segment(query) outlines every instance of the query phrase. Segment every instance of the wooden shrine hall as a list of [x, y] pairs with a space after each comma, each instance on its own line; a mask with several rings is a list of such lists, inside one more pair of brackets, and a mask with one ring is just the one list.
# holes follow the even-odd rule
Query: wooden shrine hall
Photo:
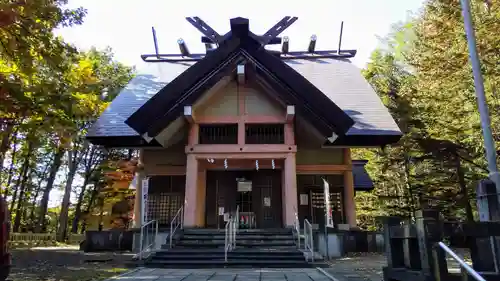
[[[184, 227], [223, 228], [228, 216], [237, 210], [247, 228], [280, 228], [294, 225], [296, 213], [301, 221], [306, 218], [314, 224], [324, 224], [324, 180], [328, 183], [334, 224], [356, 227], [355, 193], [373, 189], [373, 185], [365, 169], [366, 161], [352, 159], [351, 148], [368, 147], [381, 147], [399, 141], [401, 132], [388, 111], [372, 88], [350, 60], [356, 54], [356, 50], [343, 50], [323, 51], [315, 49], [317, 37], [313, 36], [305, 52], [289, 52], [290, 38], [278, 36], [298, 18], [287, 16], [263, 35], [251, 33], [249, 20], [244, 18], [230, 19], [230, 32], [221, 35], [196, 16], [187, 20], [202, 33], [202, 43], [206, 43], [206, 54], [190, 54], [186, 41], [178, 40], [180, 54], [159, 54], [155, 36], [155, 54], [142, 55], [144, 62], [137, 74], [112, 102], [89, 131], [87, 139], [94, 144], [107, 147], [140, 149], [141, 169], [136, 176], [135, 226], [139, 227], [148, 220], [154, 219], [167, 226], [182, 206]], [[267, 45], [282, 44], [281, 51], [268, 50]]]

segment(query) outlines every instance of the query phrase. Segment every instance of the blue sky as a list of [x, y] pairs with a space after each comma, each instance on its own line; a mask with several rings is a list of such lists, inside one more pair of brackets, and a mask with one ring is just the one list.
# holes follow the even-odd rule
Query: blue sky
[[[364, 67], [371, 53], [379, 43], [377, 36], [385, 36], [390, 30], [392, 24], [405, 20], [422, 5], [423, 0], [354, 0], [306, 1], [256, 0], [244, 1], [212, 0], [208, 1], [194, 0], [187, 1], [135, 0], [70, 0], [69, 6], [74, 7], [84, 6], [89, 12], [83, 25], [58, 30], [57, 33], [81, 49], [87, 49], [93, 46], [100, 48], [111, 47], [115, 53], [115, 58], [125, 64], [137, 66], [140, 71], [142, 61], [139, 55], [154, 52], [154, 47], [151, 32], [152, 25], [156, 28], [160, 53], [178, 53], [177, 39], [183, 38], [192, 53], [205, 51], [200, 39], [201, 34], [185, 20], [185, 16], [199, 16], [221, 34], [229, 31], [229, 19], [240, 16], [250, 19], [250, 30], [257, 34], [262, 34], [284, 16], [296, 16], [300, 18], [280, 36], [290, 36], [290, 50], [306, 50], [311, 35], [316, 34], [318, 39], [316, 50], [336, 49], [338, 45], [340, 22], [344, 20], [344, 29], [342, 43], [343, 49], [357, 49], [358, 53], [352, 62], [359, 67]], [[50, 205], [55, 206], [60, 204], [62, 193], [60, 189], [55, 189], [51, 192]]]

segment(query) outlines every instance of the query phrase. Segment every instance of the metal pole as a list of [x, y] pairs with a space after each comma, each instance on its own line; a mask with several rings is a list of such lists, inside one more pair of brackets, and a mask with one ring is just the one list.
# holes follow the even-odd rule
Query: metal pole
[[490, 117], [484, 89], [484, 83], [481, 71], [479, 58], [477, 53], [475, 33], [472, 21], [472, 17], [470, 9], [470, 4], [469, 0], [461, 0], [462, 12], [469, 51], [469, 55], [472, 67], [476, 94], [479, 110], [483, 136], [487, 160], [488, 163], [489, 177], [495, 183], [496, 187], [497, 198], [500, 200], [500, 175], [497, 168], [495, 144], [490, 125]]

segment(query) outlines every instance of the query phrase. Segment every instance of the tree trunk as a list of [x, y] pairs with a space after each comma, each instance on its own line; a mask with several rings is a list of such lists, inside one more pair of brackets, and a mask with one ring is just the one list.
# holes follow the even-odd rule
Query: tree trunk
[[40, 233], [45, 228], [46, 224], [45, 215], [46, 217], [48, 206], [49, 196], [54, 184], [55, 179], [58, 171], [62, 163], [62, 158], [64, 154], [64, 150], [62, 147], [58, 147], [51, 166], [45, 189], [44, 189], [40, 206], [37, 225], [34, 231]]
[[[12, 141], [13, 147], [11, 159], [10, 168], [9, 166], [8, 176], [6, 184], [6, 189], [4, 193], [4, 199], [6, 199], [10, 192], [10, 185], [13, 177], [15, 165], [15, 162], [18, 150], [16, 149], [18, 140], [16, 135], [14, 133]], [[2, 167], [3, 169], [3, 165], [2, 163]]]
[[[96, 183], [91, 193], [91, 198], [90, 196], [89, 202], [86, 209], [86, 213], [89, 214], [91, 212], [93, 205], [94, 202], [97, 197], [99, 188], [98, 189], [98, 184]], [[85, 231], [86, 229], [86, 220], [85, 220], [82, 225], [82, 229], [81, 231], [82, 235]]]
[[21, 225], [21, 219], [23, 215], [24, 212], [25, 214], [25, 196], [27, 187], [26, 186], [27, 179], [31, 176], [32, 170], [32, 169], [27, 168], [27, 169], [23, 171], [22, 180], [20, 187], [20, 192], [19, 197], [17, 203], [17, 205], [13, 227], [13, 232], [19, 232], [19, 228]]
[[74, 158], [76, 157], [76, 152], [72, 151], [68, 151], [68, 156], [69, 170], [66, 181], [65, 186], [63, 198], [61, 206], [61, 211], [59, 217], [59, 224], [60, 226], [57, 233], [57, 241], [62, 242], [65, 240], [68, 223], [68, 217], [70, 200], [72, 185], [76, 172], [76, 166]]
[[11, 121], [5, 125], [5, 128], [3, 128], [2, 140], [0, 144], [0, 168], [3, 168], [4, 161], [6, 152], [7, 152], [10, 145], [11, 140], [11, 136], [13, 132], [14, 125]]
[[463, 207], [465, 208], [467, 221], [472, 222], [474, 221], [473, 213], [471, 205], [470, 205], [468, 193], [464, 175], [463, 169], [461, 165], [460, 157], [455, 157], [455, 160], [457, 176], [458, 182], [462, 196]]
[[77, 203], [75, 207], [75, 211], [74, 218], [72, 224], [71, 232], [76, 234], [77, 232], [78, 234], [78, 225], [81, 215], [81, 208], [82, 206], [85, 193], [87, 184], [88, 184], [90, 177], [90, 175], [86, 175], [84, 181], [81, 192], [79, 194]]
[[[22, 188], [21, 183], [24, 182], [24, 177], [25, 179], [29, 166], [29, 164], [33, 148], [33, 145], [28, 136], [26, 140], [28, 143], [26, 154], [24, 157], [23, 165], [22, 166], [15, 184], [14, 192], [12, 195], [10, 208], [10, 212], [11, 214], [15, 211], [16, 204], [19, 200], [18, 195], [19, 192], [24, 193], [24, 191], [19, 189], [21, 189]], [[19, 203], [18, 206], [19, 208]]]
[[35, 229], [35, 220], [36, 220], [35, 216], [35, 212], [37, 203], [37, 199], [39, 195], [41, 188], [41, 184], [39, 184], [35, 191], [35, 193], [32, 199], [31, 206], [30, 214], [29, 216], [29, 220], [31, 224], [29, 228], [33, 233]]
[[[28, 144], [26, 156], [25, 156], [24, 160], [19, 179], [20, 179], [20, 183], [16, 189], [16, 191], [19, 190], [19, 196], [17, 200], [17, 206], [15, 214], [15, 218], [13, 226], [13, 231], [18, 233], [21, 221], [21, 216], [23, 208], [24, 199], [26, 192], [26, 184], [28, 179], [31, 174], [32, 170], [30, 168], [30, 163], [31, 157], [33, 153], [34, 148], [34, 144], [32, 140], [28, 136], [27, 140]], [[12, 205], [14, 205], [14, 200], [12, 200]], [[11, 209], [11, 212], [15, 209]]]
[[85, 153], [84, 158], [83, 156], [84, 162], [84, 182], [80, 193], [78, 199], [75, 209], [75, 213], [71, 231], [73, 233], [78, 233], [78, 226], [80, 218], [82, 214], [82, 207], [87, 185], [88, 185], [92, 175], [97, 167], [103, 160], [100, 156], [96, 147], [92, 145]]

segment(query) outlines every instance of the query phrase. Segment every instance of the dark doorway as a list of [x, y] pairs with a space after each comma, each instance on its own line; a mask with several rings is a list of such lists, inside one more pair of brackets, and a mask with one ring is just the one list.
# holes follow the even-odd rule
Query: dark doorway
[[224, 228], [225, 222], [229, 214], [234, 215], [239, 205], [240, 228], [278, 228], [282, 227], [282, 215], [281, 170], [265, 170], [253, 171], [244, 170], [240, 171], [207, 171], [206, 216], [206, 227], [213, 228]]

